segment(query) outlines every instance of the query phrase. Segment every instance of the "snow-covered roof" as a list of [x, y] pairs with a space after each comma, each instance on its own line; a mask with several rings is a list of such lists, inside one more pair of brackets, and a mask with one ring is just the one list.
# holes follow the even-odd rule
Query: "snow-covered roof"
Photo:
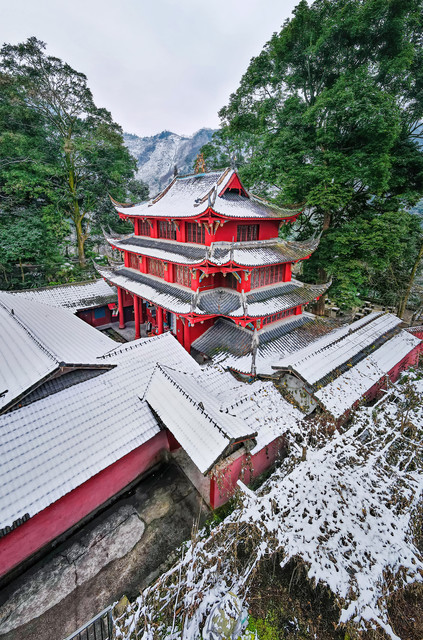
[[359, 400], [364, 394], [417, 346], [422, 341], [406, 331], [401, 331], [400, 333], [381, 346], [353, 367], [318, 391], [314, 395], [335, 418], [339, 418]]
[[314, 342], [302, 349], [287, 356], [278, 362], [274, 369], [281, 370], [293, 371], [306, 382], [311, 385], [323, 380], [326, 376], [354, 358], [361, 352], [398, 326], [402, 321], [392, 314], [372, 313], [353, 323], [336, 330]]
[[[274, 373], [272, 366], [288, 354], [295, 352], [333, 330], [337, 323], [331, 319], [318, 317], [308, 313], [304, 313], [299, 316], [288, 317], [265, 327], [258, 332], [259, 342], [256, 357], [256, 369], [258, 374], [270, 375]], [[193, 342], [192, 346], [195, 350], [212, 358], [214, 362], [247, 374], [251, 373], [252, 359], [251, 355], [253, 332], [247, 328], [243, 328], [226, 319], [220, 318], [203, 335]]]
[[120, 239], [108, 237], [107, 240], [113, 248], [129, 251], [139, 255], [143, 255], [176, 263], [197, 266], [208, 264], [219, 266], [230, 264], [241, 266], [255, 267], [288, 262], [295, 262], [311, 255], [316, 249], [320, 240], [314, 238], [304, 242], [291, 241], [277, 238], [267, 240], [247, 242], [215, 242], [208, 246], [191, 243], [183, 243], [172, 240], [160, 239], [131, 235], [124, 239]]
[[158, 365], [150, 381], [144, 398], [169, 429], [198, 468], [203, 474], [207, 473], [224, 453], [231, 443], [248, 439], [256, 434], [248, 431], [242, 421], [230, 414], [220, 410], [216, 402], [191, 375], [166, 367]]
[[124, 216], [147, 218], [155, 217], [172, 218], [190, 218], [198, 216], [204, 213], [210, 208], [216, 213], [229, 218], [247, 218], [256, 219], [263, 218], [284, 219], [298, 216], [298, 211], [283, 209], [250, 194], [240, 195], [224, 191], [232, 179], [237, 175], [235, 171], [229, 168], [221, 171], [183, 176], [177, 176], [159, 195], [147, 202], [129, 207], [116, 206], [117, 211]]
[[81, 310], [101, 306], [110, 303], [117, 302], [117, 294], [115, 289], [110, 287], [102, 278], [94, 281], [88, 282], [67, 284], [53, 287], [46, 287], [13, 292], [13, 295], [19, 296], [56, 307], [60, 307], [70, 309], [75, 312]]
[[0, 292], [0, 319], [2, 330], [0, 334], [0, 410], [9, 405], [16, 399], [64, 366], [87, 366], [96, 364], [96, 358], [112, 348], [115, 342], [73, 315], [69, 310], [48, 306], [21, 296]]
[[187, 371], [198, 372], [200, 368], [170, 333], [148, 339], [138, 340], [111, 350], [100, 362], [116, 367], [94, 378], [11, 412], [0, 417], [0, 458], [2, 462], [0, 469], [1, 496], [0, 501], [0, 528], [7, 526], [26, 513], [34, 515], [151, 438], [159, 431], [159, 426], [146, 402], [140, 399], [158, 361], [181, 366]]
[[314, 285], [302, 283], [296, 280], [255, 289], [244, 295], [230, 288], [217, 288], [197, 293], [176, 283], [171, 283], [157, 277], [142, 273], [134, 269], [125, 267], [106, 268], [96, 265], [98, 272], [109, 281], [138, 296], [177, 314], [220, 315], [230, 317], [260, 317], [269, 315], [311, 302], [322, 295], [330, 285], [330, 283]]

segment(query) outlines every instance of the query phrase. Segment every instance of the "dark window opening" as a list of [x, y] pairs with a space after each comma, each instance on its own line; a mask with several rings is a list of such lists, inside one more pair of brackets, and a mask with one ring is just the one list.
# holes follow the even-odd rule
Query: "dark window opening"
[[278, 320], [295, 314], [296, 310], [295, 306], [294, 308], [284, 311], [279, 312], [270, 316], [263, 318], [262, 325], [264, 326], [268, 324], [272, 323]]
[[156, 259], [150, 258], [148, 258], [147, 263], [147, 267], [148, 273], [149, 273], [158, 277], [163, 278], [164, 278], [164, 265], [162, 261]]
[[180, 265], [175, 265], [175, 282], [176, 282], [187, 287], [191, 287], [191, 272], [188, 266]]
[[174, 222], [163, 221], [159, 221], [159, 238], [162, 238], [176, 240], [176, 226]]
[[147, 221], [139, 220], [139, 235], [146, 236], [150, 236], [151, 234], [151, 229], [150, 225]]
[[241, 242], [252, 241], [258, 240], [259, 234], [259, 225], [237, 225], [237, 242]]
[[129, 267], [134, 269], [139, 270], [139, 256], [133, 253], [129, 253], [128, 256], [128, 263]]
[[204, 226], [196, 223], [186, 223], [186, 238], [187, 242], [202, 244], [206, 243], [205, 242], [205, 230]]
[[251, 278], [251, 289], [256, 288], [283, 281], [284, 278], [285, 266], [283, 263], [278, 265], [272, 265], [262, 268], [255, 269], [252, 273]]

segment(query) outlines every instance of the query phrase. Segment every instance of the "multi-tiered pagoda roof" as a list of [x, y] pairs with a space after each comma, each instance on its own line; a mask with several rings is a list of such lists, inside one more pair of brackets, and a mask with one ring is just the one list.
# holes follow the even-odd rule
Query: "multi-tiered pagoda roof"
[[251, 331], [293, 315], [301, 315], [303, 306], [319, 298], [326, 290], [329, 284], [311, 285], [292, 279], [291, 270], [292, 265], [309, 257], [319, 245], [316, 237], [302, 243], [279, 238], [280, 226], [293, 222], [301, 212], [297, 209], [283, 209], [251, 194], [246, 190], [235, 170], [225, 169], [224, 171], [178, 176], [157, 197], [138, 205], [124, 205], [113, 201], [120, 218], [133, 222], [134, 234], [123, 237], [107, 237], [110, 246], [124, 257], [125, 262], [98, 269], [104, 278], [118, 287], [121, 326], [129, 317], [132, 306], [138, 337], [140, 323], [147, 322], [151, 332], [160, 333], [167, 329], [171, 330], [189, 351], [192, 342], [213, 325], [217, 318], [226, 318]]

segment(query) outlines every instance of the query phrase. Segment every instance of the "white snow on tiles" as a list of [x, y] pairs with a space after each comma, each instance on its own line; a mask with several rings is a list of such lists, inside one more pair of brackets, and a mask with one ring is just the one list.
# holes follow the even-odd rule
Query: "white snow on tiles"
[[[186, 375], [172, 370], [167, 367], [157, 366], [146, 391], [145, 399], [172, 433], [200, 471], [205, 474], [222, 455], [230, 444], [237, 439], [244, 439], [246, 435], [242, 423], [235, 418], [224, 414], [217, 416], [212, 402], [206, 400], [207, 394], [201, 393], [201, 389], [195, 389], [195, 380], [183, 381], [184, 387], [180, 386], [181, 382], [179, 377]], [[197, 399], [199, 395], [204, 400], [204, 404]], [[227, 434], [228, 430], [232, 437]]]
[[174, 365], [179, 364], [191, 371], [197, 371], [199, 366], [169, 333], [154, 338], [137, 341], [114, 349], [100, 362], [116, 367], [96, 377], [0, 417], [0, 448], [2, 496], [0, 500], [0, 528], [8, 525], [26, 513], [34, 515], [153, 437], [160, 430], [148, 404], [140, 399], [158, 359]]
[[[177, 177], [170, 184], [159, 196], [145, 203], [129, 207], [116, 207], [118, 212], [126, 216], [147, 218], [156, 217], [188, 218], [197, 216], [206, 212], [209, 207], [208, 195], [214, 192], [221, 193], [236, 172], [230, 169], [219, 172], [214, 172]], [[218, 194], [212, 207], [214, 211], [228, 217], [239, 218], [286, 218], [293, 217], [296, 212], [282, 209], [250, 194], [249, 197], [242, 196], [233, 199], [225, 197], [224, 193], [221, 198]]]
[[406, 331], [402, 331], [351, 369], [334, 380], [323, 388], [318, 390], [314, 395], [335, 418], [339, 418], [359, 400], [363, 397], [365, 393], [414, 349], [421, 341]]
[[301, 350], [291, 354], [277, 363], [276, 369], [292, 369], [308, 383], [313, 384], [335, 369], [349, 360], [365, 348], [373, 343], [387, 332], [400, 324], [402, 320], [391, 314], [371, 314], [347, 326], [330, 333]]
[[112, 347], [114, 342], [95, 329], [74, 316], [70, 311], [49, 306], [17, 296], [0, 292], [0, 315], [2, 331], [0, 333], [0, 409], [6, 406], [16, 398], [59, 368], [60, 364], [95, 364], [96, 358]]
[[71, 309], [75, 312], [80, 310], [98, 306], [117, 301], [117, 297], [116, 290], [108, 285], [102, 278], [92, 282], [67, 284], [54, 287], [48, 287], [14, 292], [13, 295], [57, 307], [61, 307]]

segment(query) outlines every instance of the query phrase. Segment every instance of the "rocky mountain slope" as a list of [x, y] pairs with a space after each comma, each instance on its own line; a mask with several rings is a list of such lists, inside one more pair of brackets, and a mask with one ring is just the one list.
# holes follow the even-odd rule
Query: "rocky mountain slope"
[[169, 131], [165, 131], [150, 137], [139, 137], [133, 134], [124, 133], [124, 141], [131, 154], [137, 159], [138, 165], [137, 177], [141, 179], [150, 186], [150, 196], [154, 196], [168, 184], [173, 174], [175, 163], [180, 174], [192, 172], [195, 160], [200, 148], [210, 140], [215, 130], [204, 128], [198, 131], [191, 136], [182, 136]]

